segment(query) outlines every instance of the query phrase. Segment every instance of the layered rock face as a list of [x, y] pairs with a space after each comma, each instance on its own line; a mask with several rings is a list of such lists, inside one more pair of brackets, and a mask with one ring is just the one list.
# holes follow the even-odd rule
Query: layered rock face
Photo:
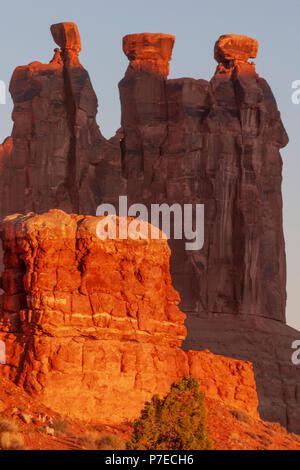
[[17, 212], [33, 211], [40, 213], [51, 208], [60, 208], [68, 212], [94, 214], [99, 202], [117, 203], [118, 196], [126, 193], [131, 202], [150, 204], [156, 202], [205, 204], [205, 244], [201, 251], [187, 252], [182, 241], [172, 240], [172, 274], [175, 286], [180, 292], [184, 311], [199, 315], [214, 313], [255, 314], [281, 321], [285, 320], [285, 257], [282, 227], [281, 174], [282, 163], [278, 149], [288, 142], [273, 95], [266, 82], [256, 74], [254, 64], [248, 64], [248, 58], [256, 56], [258, 44], [254, 39], [232, 35], [221, 36], [215, 46], [215, 58], [220, 63], [211, 82], [189, 79], [167, 80], [174, 37], [169, 35], [144, 33], [125, 36], [122, 46], [131, 63], [119, 86], [122, 109], [122, 129], [110, 142], [103, 139], [96, 123], [97, 101], [87, 73], [79, 63], [78, 54], [82, 48], [76, 24], [60, 23], [51, 27], [53, 37], [59, 46], [52, 61], [46, 65], [36, 62], [16, 69], [9, 87], [15, 104], [13, 113], [14, 125], [12, 137], [2, 144], [0, 151], [0, 181], [1, 192], [0, 217]]
[[144, 33], [142, 34], [132, 34], [128, 35], [123, 38], [123, 51], [130, 60], [130, 67], [127, 71], [127, 75], [130, 75], [130, 72], [146, 72], [167, 78], [169, 71], [169, 63], [171, 59], [172, 50], [175, 42], [175, 37], [171, 35], [150, 33]]
[[0, 338], [6, 345], [7, 356], [6, 365], [0, 366], [0, 373], [9, 377], [30, 393], [38, 393], [41, 400], [53, 410], [95, 422], [100, 419], [108, 423], [117, 423], [137, 416], [145, 401], [156, 392], [162, 394], [167, 392], [172, 382], [183, 376], [192, 374], [200, 380], [201, 387], [208, 396], [242, 409], [257, 417], [257, 397], [251, 364], [216, 356], [208, 351], [184, 353], [179, 347], [186, 335], [184, 324], [185, 314], [177, 307], [180, 298], [172, 286], [169, 270], [170, 250], [166, 240], [109, 240], [100, 240], [95, 233], [99, 218], [69, 215], [57, 209], [45, 214], [7, 217], [4, 222], [2, 235], [5, 265], [3, 284], [5, 294], [1, 297]]

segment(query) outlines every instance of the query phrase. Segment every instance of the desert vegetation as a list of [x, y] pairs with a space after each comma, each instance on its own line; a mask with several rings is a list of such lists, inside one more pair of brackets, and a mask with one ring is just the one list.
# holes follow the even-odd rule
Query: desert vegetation
[[153, 396], [150, 402], [146, 402], [145, 406], [139, 418], [134, 421], [134, 430], [131, 438], [127, 443], [127, 449], [132, 450], [212, 450], [212, 445], [206, 430], [206, 419], [204, 399], [204, 394], [199, 389], [199, 384], [198, 380], [192, 377], [185, 377], [178, 382], [172, 384], [170, 392], [161, 400], [157, 394]]

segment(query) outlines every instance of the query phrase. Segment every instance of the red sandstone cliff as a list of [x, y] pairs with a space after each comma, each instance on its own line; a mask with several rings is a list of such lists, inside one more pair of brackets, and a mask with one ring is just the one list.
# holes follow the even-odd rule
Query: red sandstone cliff
[[208, 351], [194, 351], [184, 352], [179, 348], [187, 332], [183, 324], [186, 315], [178, 309], [179, 296], [172, 286], [169, 270], [170, 250], [166, 240], [100, 240], [95, 233], [99, 218], [70, 215], [56, 209], [42, 215], [11, 216], [4, 220], [2, 233], [5, 267], [3, 278], [4, 293], [1, 297], [0, 320], [0, 339], [6, 343], [6, 365], [0, 366], [0, 374], [14, 381], [53, 410], [70, 416], [96, 422], [119, 423], [137, 416], [145, 401], [155, 393], [166, 394], [172, 382], [191, 374], [198, 378], [202, 389], [208, 396], [245, 411], [257, 418], [257, 396], [251, 364], [216, 356]]
[[[257, 56], [258, 42], [243, 36], [224, 35], [216, 42], [214, 54], [219, 66], [210, 82], [188, 78], [167, 80], [167, 73], [160, 73], [160, 62], [155, 70], [154, 64], [157, 52], [151, 56], [151, 72], [145, 64], [138, 69], [132, 66], [132, 51], [128, 56], [130, 63], [125, 76], [119, 85], [122, 108], [122, 125], [124, 133], [122, 144], [122, 169], [127, 181], [127, 193], [131, 203], [137, 200], [148, 205], [154, 202], [183, 203], [203, 203], [205, 208], [205, 236], [203, 250], [186, 252], [183, 241], [171, 240], [171, 272], [175, 287], [179, 292], [182, 300], [181, 307], [187, 315], [186, 323], [188, 335], [183, 348], [201, 349], [208, 348], [216, 353], [253, 362], [261, 414], [265, 419], [279, 421], [291, 430], [300, 431], [299, 399], [300, 371], [291, 361], [291, 344], [300, 334], [285, 325], [286, 279], [285, 252], [282, 224], [282, 198], [281, 194], [282, 162], [279, 151], [288, 141], [273, 94], [268, 84], [256, 73], [254, 64], [248, 60]], [[166, 65], [171, 58], [171, 44], [168, 36], [161, 35], [160, 44], [153, 38], [152, 48], [157, 49], [165, 39]], [[144, 49], [149, 50], [149, 34]], [[125, 36], [124, 45], [130, 40]]]
[[35, 61], [26, 66], [17, 67], [13, 74], [10, 85], [10, 90], [14, 104], [12, 116], [14, 123], [11, 139], [0, 146], [0, 219], [16, 212], [26, 212], [31, 210], [40, 213], [51, 208], [58, 208], [70, 212], [95, 214], [96, 208], [101, 199], [100, 189], [96, 181], [95, 166], [99, 159], [99, 155], [115, 147], [114, 140], [108, 142], [102, 136], [95, 121], [98, 103], [87, 72], [80, 63], [78, 56], [81, 49], [80, 37], [75, 23], [60, 23], [51, 27], [52, 34], [60, 49], [55, 49], [55, 55], [48, 65]]
[[[154, 202], [181, 203], [203, 203], [205, 207], [205, 240], [203, 249], [195, 252], [187, 252], [182, 241], [172, 241], [172, 274], [175, 285], [181, 294], [183, 311], [201, 314], [218, 313], [253, 314], [285, 321], [285, 256], [282, 226], [281, 175], [282, 164], [279, 149], [288, 142], [273, 95], [267, 83], [256, 74], [254, 64], [248, 64], [248, 59], [257, 55], [257, 41], [241, 36], [228, 35], [221, 38], [215, 45], [215, 58], [219, 62], [215, 76], [210, 82], [186, 78], [167, 80], [167, 64], [165, 74], [160, 73], [161, 61], [155, 66], [157, 54], [147, 54], [137, 70], [128, 46], [131, 36], [124, 37], [124, 49], [131, 61], [125, 76], [119, 85], [122, 108], [122, 125], [124, 133], [122, 158], [123, 170], [127, 180], [127, 192], [131, 201], [143, 202], [149, 205]], [[170, 59], [172, 43], [167, 35], [160, 35], [160, 42], [148, 35], [144, 50], [159, 48], [167, 51], [166, 65]], [[130, 51], [139, 45], [138, 54], [141, 48], [134, 35]]]
[[103, 202], [116, 203], [119, 195], [127, 194], [131, 203], [205, 203], [205, 245], [200, 252], [186, 252], [183, 241], [171, 240], [171, 272], [175, 288], [179, 291], [182, 301], [181, 307], [187, 316], [186, 325], [188, 332], [184, 347], [188, 349], [209, 349], [218, 354], [253, 362], [261, 415], [266, 419], [279, 421], [290, 429], [300, 433], [300, 370], [291, 363], [291, 344], [300, 334], [285, 325], [285, 257], [282, 221], [281, 175], [282, 163], [279, 151], [288, 141], [274, 97], [267, 83], [257, 75], [254, 64], [248, 62], [257, 55], [258, 41], [242, 36], [224, 35], [216, 42], [214, 54], [219, 66], [211, 81], [189, 79], [167, 80], [174, 36], [159, 34], [128, 35], [124, 39], [123, 48], [130, 61], [127, 72], [119, 85], [122, 110], [122, 128], [110, 142], [102, 137], [95, 121], [97, 102], [87, 73], [79, 63], [80, 38], [75, 24], [65, 23], [52, 26], [53, 37], [60, 47], [50, 64], [33, 63], [15, 70], [10, 87], [14, 102], [14, 127], [12, 135], [0, 147], [0, 217], [15, 213], [42, 212], [51, 208], [93, 214], [97, 204]]
[[257, 41], [241, 36], [222, 36], [215, 46], [215, 57], [219, 64], [215, 75], [211, 81], [187, 79], [167, 80], [174, 36], [159, 34], [127, 35], [123, 47], [131, 62], [119, 86], [122, 109], [122, 131], [109, 142], [102, 137], [96, 123], [97, 101], [87, 73], [79, 63], [78, 54], [82, 47], [77, 27], [72, 23], [60, 23], [51, 27], [53, 37], [60, 47], [50, 64], [33, 63], [16, 69], [11, 80], [10, 90], [15, 104], [13, 114], [14, 126], [11, 139], [3, 144], [0, 150], [0, 182], [1, 192], [0, 217], [17, 212], [33, 211], [40, 213], [51, 208], [60, 208], [69, 212], [93, 214], [99, 202], [116, 202], [118, 196], [126, 193], [131, 201], [149, 204], [156, 202], [205, 204], [205, 245], [200, 252], [186, 252], [183, 242], [172, 240], [172, 274], [175, 286], [180, 292], [184, 311], [200, 315], [214, 313], [237, 313], [258, 315], [285, 321], [285, 257], [282, 227], [281, 172], [282, 163], [278, 149], [288, 142], [273, 95], [266, 82], [256, 74], [254, 64], [249, 64], [248, 59], [257, 55]]
[[[199, 251], [186, 251], [183, 240], [171, 240], [171, 272], [175, 288], [179, 291], [182, 300], [181, 307], [187, 315], [186, 325], [189, 332], [183, 348], [194, 349], [208, 348], [215, 353], [253, 362], [261, 414], [265, 419], [279, 421], [290, 429], [300, 432], [299, 402], [300, 370], [291, 361], [291, 343], [300, 337], [300, 333], [285, 325], [286, 281], [285, 251], [282, 224], [282, 198], [281, 194], [282, 162], [279, 149], [287, 144], [288, 139], [270, 86], [256, 73], [254, 64], [248, 60], [257, 56], [258, 42], [245, 36], [223, 35], [216, 43], [214, 52], [218, 66], [214, 76], [210, 82], [188, 78], [167, 80], [167, 73], [160, 73], [160, 63], [155, 67], [156, 52], [151, 57], [151, 69], [144, 64], [138, 69], [132, 66], [132, 51], [128, 56], [130, 63], [125, 76], [119, 84], [124, 136], [122, 143], [122, 169], [127, 181], [127, 193], [131, 203], [138, 200], [149, 206], [152, 202], [185, 203], [203, 203], [205, 208], [205, 229], [204, 248]], [[171, 44], [168, 35], [162, 35], [159, 44], [153, 35], [152, 49], [161, 48], [165, 39], [164, 50], [168, 50], [166, 65], [171, 58]], [[148, 42], [143, 46], [148, 50], [151, 36], [147, 35]], [[130, 40], [124, 37], [124, 45]]]

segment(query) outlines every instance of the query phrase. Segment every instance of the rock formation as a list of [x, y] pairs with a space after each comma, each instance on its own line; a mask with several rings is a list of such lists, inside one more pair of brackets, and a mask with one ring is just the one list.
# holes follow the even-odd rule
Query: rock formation
[[247, 60], [257, 56], [258, 41], [242, 36], [224, 35], [215, 44], [215, 58], [218, 63], [216, 73], [210, 82], [186, 78], [169, 80], [145, 69], [134, 71], [130, 63], [127, 73], [119, 85], [122, 108], [122, 125], [124, 133], [122, 144], [123, 173], [127, 180], [127, 193], [131, 202], [140, 201], [148, 205], [152, 203], [203, 203], [205, 208], [205, 238], [203, 250], [186, 252], [183, 241], [169, 240], [172, 249], [171, 272], [175, 287], [181, 295], [181, 307], [187, 315], [186, 325], [189, 333], [183, 347], [195, 349], [208, 348], [216, 353], [253, 362], [261, 413], [265, 419], [279, 421], [290, 429], [300, 433], [300, 371], [291, 361], [291, 344], [300, 334], [285, 325], [286, 281], [285, 253], [282, 223], [281, 173], [282, 163], [279, 151], [288, 141], [274, 97], [267, 83], [256, 74], [255, 65]]
[[26, 66], [17, 67], [13, 74], [10, 85], [10, 90], [14, 104], [12, 116], [14, 123], [12, 137], [0, 147], [0, 189], [1, 193], [0, 214], [1, 219], [11, 213], [33, 211], [40, 213], [52, 208], [60, 208], [68, 212], [94, 214], [101, 198], [95, 175], [95, 168], [100, 154], [105, 154], [112, 148], [116, 147], [114, 140], [108, 142], [102, 136], [95, 120], [98, 103], [87, 72], [80, 64], [78, 56], [81, 49], [80, 37], [75, 23], [60, 23], [51, 27], [52, 35], [61, 49], [55, 49], [55, 55], [48, 65], [34, 62]]
[[[0, 220], [10, 214], [32, 212], [41, 213], [53, 208], [59, 208], [68, 212], [87, 214], [96, 214], [96, 208], [101, 201], [101, 186], [104, 193], [113, 201], [112, 187], [116, 192], [116, 186], [122, 190], [120, 171], [120, 140], [119, 133], [109, 141], [103, 138], [96, 122], [96, 116], [98, 103], [87, 72], [80, 63], [78, 56], [81, 49], [81, 43], [77, 26], [73, 23], [59, 23], [50, 27], [55, 41], [59, 46], [49, 64], [44, 64], [35, 61], [26, 66], [17, 67], [13, 74], [10, 85], [10, 91], [14, 104], [12, 116], [14, 124], [11, 138], [7, 139], [0, 147]], [[106, 161], [98, 166], [101, 158]], [[2, 270], [2, 258], [0, 264], [0, 274]]]
[[150, 204], [156, 202], [205, 204], [205, 245], [200, 252], [185, 252], [183, 242], [172, 242], [173, 254], [172, 272], [175, 285], [180, 291], [183, 309], [188, 312], [253, 314], [285, 321], [285, 257], [282, 227], [281, 174], [281, 161], [279, 149], [288, 142], [274, 98], [267, 84], [256, 74], [254, 66], [247, 63], [248, 55], [256, 55], [257, 43], [249, 38], [231, 36], [222, 37], [216, 44], [215, 57], [221, 58], [215, 75], [210, 83], [203, 80], [184, 79], [166, 80], [163, 76], [143, 70], [135, 70], [130, 63], [127, 73], [119, 85], [122, 108], [122, 125], [124, 133], [122, 161], [127, 182], [127, 192], [130, 199]]
[[42, 215], [10, 216], [4, 220], [2, 233], [5, 267], [3, 278], [4, 294], [1, 298], [0, 337], [6, 344], [7, 357], [6, 365], [0, 366], [0, 373], [7, 376], [30, 393], [35, 394], [52, 410], [92, 421], [102, 420], [108, 423], [117, 423], [137, 416], [145, 401], [156, 392], [162, 394], [167, 392], [172, 382], [183, 376], [192, 374], [200, 380], [201, 387], [209, 397], [217, 398], [256, 417], [258, 405], [252, 364], [216, 356], [208, 351], [184, 353], [179, 347], [186, 335], [185, 315], [177, 306], [180, 298], [172, 286], [169, 265], [170, 250], [166, 240], [118, 240], [100, 240], [95, 233], [99, 217], [69, 215], [57, 209]]
[[169, 63], [171, 59], [172, 50], [175, 42], [175, 37], [171, 35], [148, 33], [142, 34], [132, 34], [128, 35], [123, 38], [123, 50], [130, 61], [130, 66], [126, 74], [130, 76], [130, 72], [134, 73], [139, 72], [145, 72], [166, 78], [169, 73]]
[[239, 61], [244, 63], [248, 63], [248, 60], [252, 58], [256, 58], [258, 49], [258, 41], [252, 38], [240, 35], [235, 35], [231, 34], [221, 36], [215, 44], [214, 56], [216, 61], [220, 64], [221, 63], [226, 64], [233, 63]]
[[130, 203], [145, 203], [148, 207], [153, 203], [205, 204], [205, 243], [201, 251], [187, 251], [183, 240], [170, 239], [172, 280], [182, 299], [181, 308], [187, 315], [186, 324], [188, 332], [184, 347], [188, 349], [208, 348], [216, 353], [253, 362], [262, 418], [281, 422], [291, 430], [300, 432], [300, 369], [291, 363], [291, 342], [300, 338], [300, 333], [285, 325], [286, 281], [285, 251], [282, 226], [281, 165], [280, 150], [288, 141], [272, 91], [264, 79], [259, 77], [249, 59], [257, 57], [258, 41], [244, 36], [222, 35], [216, 43], [214, 53], [218, 65], [212, 81], [185, 78], [168, 80], [168, 74], [174, 37], [169, 35], [144, 33], [125, 36], [122, 47], [129, 60], [129, 67], [119, 85], [122, 114], [121, 128], [109, 142], [103, 138], [96, 123], [97, 101], [87, 73], [79, 63], [78, 55], [81, 45], [77, 27], [71, 23], [62, 23], [51, 27], [54, 39], [60, 47], [50, 64], [35, 63], [15, 69], [10, 87], [14, 103], [12, 135], [0, 147], [0, 217], [15, 213], [44, 212], [50, 208], [95, 215], [95, 207], [102, 201], [117, 205], [118, 195], [127, 195]]

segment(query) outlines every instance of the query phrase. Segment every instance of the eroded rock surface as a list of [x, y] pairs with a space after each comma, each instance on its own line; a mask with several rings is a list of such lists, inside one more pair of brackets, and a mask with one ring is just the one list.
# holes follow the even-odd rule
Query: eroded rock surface
[[[97, 165], [105, 153], [108, 162], [112, 154], [112, 162], [120, 157], [120, 137], [108, 141], [103, 138], [96, 123], [96, 116], [98, 103], [87, 72], [80, 63], [78, 55], [81, 49], [81, 43], [77, 26], [73, 23], [58, 23], [50, 28], [55, 40], [62, 49], [56, 49], [53, 58], [48, 65], [36, 61], [26, 66], [17, 67], [13, 74], [10, 85], [10, 90], [14, 104], [12, 116], [14, 123], [11, 139], [0, 146], [0, 219], [12, 213], [33, 211], [40, 213], [52, 208], [59, 208], [68, 212], [87, 214], [95, 214], [97, 205], [101, 202], [101, 191], [97, 182], [99, 170]], [[110, 172], [113, 180], [113, 168]]]
[[175, 37], [171, 35], [156, 33], [144, 33], [142, 34], [132, 34], [128, 35], [123, 38], [123, 50], [130, 62], [130, 68], [128, 69], [127, 74], [132, 70], [134, 72], [147, 72], [167, 78], [169, 71], [169, 63], [171, 59], [173, 46], [175, 41]]
[[0, 339], [6, 342], [7, 364], [0, 367], [0, 373], [10, 378], [30, 393], [37, 394], [42, 401], [53, 410], [92, 421], [100, 418], [109, 423], [117, 423], [137, 416], [145, 401], [155, 393], [165, 394], [172, 383], [183, 376], [192, 374], [200, 380], [201, 387], [208, 396], [244, 410], [256, 417], [258, 403], [251, 364], [215, 356], [208, 351], [185, 353], [179, 348], [187, 333], [184, 324], [185, 314], [178, 309], [180, 298], [172, 286], [169, 270], [170, 250], [166, 240], [100, 240], [96, 235], [96, 225], [100, 218], [69, 215], [57, 209], [45, 214], [7, 217], [4, 222], [2, 236], [5, 253], [5, 269], [3, 277], [4, 294], [1, 298]]
[[187, 78], [170, 80], [149, 71], [133, 71], [130, 67], [119, 85], [122, 108], [122, 124], [124, 132], [122, 147], [123, 173], [127, 180], [127, 192], [131, 203], [138, 201], [150, 206], [151, 203], [203, 203], [205, 208], [205, 237], [203, 250], [187, 252], [183, 241], [171, 240], [171, 271], [174, 284], [182, 299], [181, 308], [186, 312], [188, 335], [183, 347], [195, 349], [209, 348], [215, 353], [253, 362], [261, 413], [265, 419], [279, 421], [293, 431], [300, 432], [299, 395], [300, 378], [299, 369], [291, 361], [293, 340], [300, 338], [300, 333], [285, 325], [286, 283], [285, 247], [282, 226], [282, 198], [281, 194], [282, 164], [280, 150], [288, 141], [273, 94], [268, 84], [255, 72], [255, 65], [247, 60], [257, 56], [258, 41], [244, 36], [224, 35], [215, 44], [215, 57], [218, 63], [215, 75], [210, 82]]
[[218, 40], [215, 45], [214, 56], [217, 62], [225, 62], [238, 61], [247, 62], [251, 58], [256, 58], [258, 49], [258, 41], [252, 38], [247, 37], [242, 35], [229, 34], [227, 35], [222, 35]]
[[[122, 125], [124, 132], [122, 147], [123, 170], [127, 180], [127, 192], [131, 202], [156, 203], [203, 203], [205, 207], [205, 242], [202, 251], [187, 252], [182, 241], [172, 241], [172, 273], [175, 285], [181, 294], [183, 311], [191, 312], [254, 314], [285, 321], [285, 256], [282, 226], [281, 175], [282, 164], [279, 149], [288, 142], [273, 95], [266, 82], [256, 74], [254, 66], [245, 61], [226, 61], [222, 59], [211, 82], [184, 78], [169, 80], [146, 71], [133, 71], [129, 65], [130, 75], [126, 74], [119, 86], [122, 108]], [[254, 55], [256, 41], [241, 37], [232, 37], [231, 55], [240, 59], [245, 45], [245, 57]], [[223, 52], [226, 57], [229, 39], [217, 41], [217, 50]]]

